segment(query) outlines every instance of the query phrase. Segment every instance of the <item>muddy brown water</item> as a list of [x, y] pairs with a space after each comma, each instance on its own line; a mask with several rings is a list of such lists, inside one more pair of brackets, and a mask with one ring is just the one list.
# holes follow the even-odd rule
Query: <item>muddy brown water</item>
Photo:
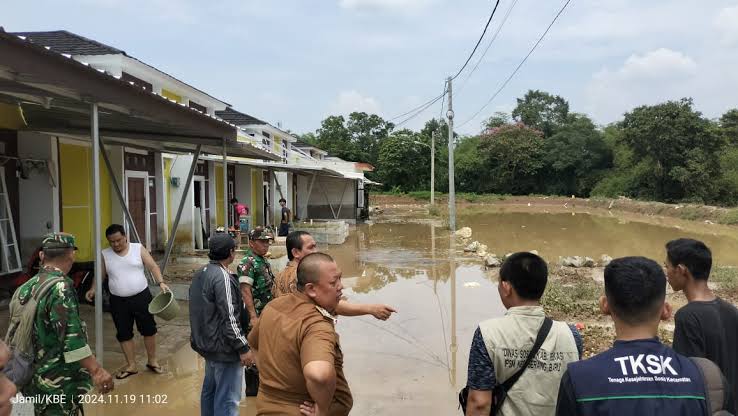
[[[353, 302], [390, 304], [398, 308], [398, 313], [385, 323], [370, 317], [340, 318], [337, 326], [345, 356], [345, 372], [354, 393], [354, 415], [442, 415], [457, 414], [457, 391], [465, 385], [469, 345], [478, 322], [504, 313], [491, 272], [482, 268], [480, 260], [461, 253], [462, 245], [451, 242], [448, 232], [437, 226], [421, 224], [383, 224], [357, 226], [344, 245], [320, 247], [336, 258], [343, 272], [346, 297]], [[538, 214], [514, 212], [460, 216], [459, 226], [470, 226], [474, 231], [473, 238], [489, 246], [490, 251], [501, 255], [511, 251], [536, 249], [551, 262], [564, 255], [584, 255], [596, 258], [605, 253], [614, 257], [637, 254], [662, 260], [663, 244], [670, 239], [685, 236], [700, 238], [710, 245], [718, 263], [738, 265], [737, 240], [731, 228], [717, 233], [715, 228], [696, 226], [689, 230], [643, 222], [581, 214]], [[118, 404], [87, 406], [89, 415], [160, 414], [199, 415], [199, 397], [205, 363], [185, 344], [172, 356], [161, 359], [168, 372], [161, 376], [143, 373], [117, 384]], [[253, 398], [241, 401], [241, 415], [255, 415]]]

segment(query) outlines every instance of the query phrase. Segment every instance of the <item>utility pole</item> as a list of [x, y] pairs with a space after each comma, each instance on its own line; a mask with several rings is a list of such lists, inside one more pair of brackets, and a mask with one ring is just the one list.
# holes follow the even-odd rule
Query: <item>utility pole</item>
[[431, 180], [430, 189], [431, 187], [430, 202], [431, 206], [435, 206], [434, 200], [434, 196], [435, 174], [435, 140], [436, 130], [433, 130], [431, 140]]
[[453, 123], [454, 115], [452, 101], [452, 79], [450, 76], [447, 80], [448, 104], [447, 119], [448, 117], [448, 144], [449, 188], [448, 204], [449, 206], [449, 227], [452, 232], [456, 231], [455, 191], [454, 162], [454, 142]]

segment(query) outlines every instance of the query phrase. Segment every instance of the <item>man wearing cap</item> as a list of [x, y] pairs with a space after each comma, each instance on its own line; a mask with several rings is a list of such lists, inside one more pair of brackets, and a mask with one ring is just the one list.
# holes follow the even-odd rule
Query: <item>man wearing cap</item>
[[189, 306], [191, 330], [191, 348], [204, 358], [206, 363], [205, 374], [201, 394], [201, 415], [236, 416], [241, 396], [243, 375], [243, 366], [250, 366], [254, 364], [254, 359], [241, 328], [240, 316], [243, 305], [241, 298], [238, 294], [238, 282], [227, 267], [235, 260], [235, 241], [227, 234], [219, 233], [208, 239], [210, 263], [195, 274], [189, 292], [190, 301]]
[[259, 226], [249, 232], [249, 247], [237, 268], [239, 282], [244, 304], [249, 315], [249, 327], [253, 327], [265, 306], [272, 298], [272, 287], [275, 279], [269, 263], [264, 257], [268, 251], [271, 243], [275, 239], [270, 229]]
[[[36, 415], [76, 415], [83, 409], [79, 398], [91, 389], [94, 384], [103, 395], [113, 390], [114, 384], [111, 376], [96, 360], [87, 342], [86, 326], [80, 318], [77, 297], [72, 281], [67, 275], [75, 260], [75, 236], [65, 233], [51, 233], [43, 237], [41, 259], [43, 265], [38, 274], [18, 288], [21, 299], [29, 299], [38, 285], [49, 279], [62, 278], [47, 294], [38, 301], [33, 334], [37, 353], [34, 364], [35, 371], [29, 386], [23, 395], [37, 398], [34, 408]], [[64, 400], [57, 399], [64, 395]]]

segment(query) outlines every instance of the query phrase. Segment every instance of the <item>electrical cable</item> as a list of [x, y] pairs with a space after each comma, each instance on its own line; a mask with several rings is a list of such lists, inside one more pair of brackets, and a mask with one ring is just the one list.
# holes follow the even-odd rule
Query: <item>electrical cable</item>
[[566, 8], [571, 1], [572, 0], [567, 0], [535, 44], [533, 46], [528, 53], [501, 86], [483, 106], [471, 117], [460, 124], [457, 128], [460, 128], [467, 124], [475, 118], [485, 109], [486, 109], [499, 94], [504, 89], [525, 63], [542, 41], [551, 28]]
[[518, 0], [514, 0], [511, 4], [506, 13], [502, 21], [491, 39], [487, 45], [484, 52], [470, 72], [466, 76], [462, 82], [456, 93], [457, 98], [467, 84], [469, 80], [473, 74], [477, 69], [481, 63], [488, 52], [492, 44], [494, 43], [509, 17]]
[[456, 74], [452, 78], [453, 81], [459, 76], [466, 67], [472, 58], [482, 41], [487, 31], [492, 20], [499, 5], [500, 1], [501, 0], [497, 0], [492, 12], [490, 15], [482, 33], [475, 46], [471, 53], [463, 65]]

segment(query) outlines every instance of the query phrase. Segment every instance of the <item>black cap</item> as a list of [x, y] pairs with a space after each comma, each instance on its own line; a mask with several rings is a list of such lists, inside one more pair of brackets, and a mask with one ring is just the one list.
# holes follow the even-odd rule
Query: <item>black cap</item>
[[230, 251], [236, 246], [235, 241], [230, 235], [223, 233], [218, 233], [209, 238], [208, 242], [209, 248], [209, 253], [208, 255], [211, 260], [224, 260], [230, 256]]

